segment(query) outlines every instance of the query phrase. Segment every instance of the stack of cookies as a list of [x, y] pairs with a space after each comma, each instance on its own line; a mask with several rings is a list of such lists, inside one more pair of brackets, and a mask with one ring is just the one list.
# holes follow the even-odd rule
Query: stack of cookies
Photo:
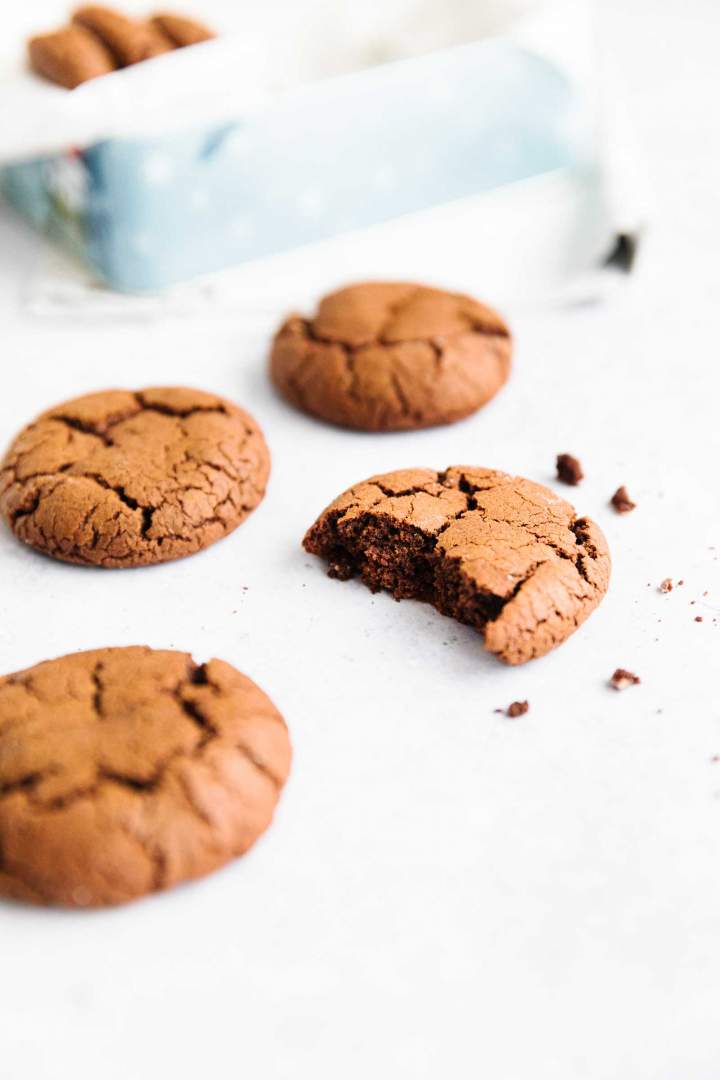
[[69, 25], [53, 32], [32, 37], [28, 44], [29, 62], [35, 72], [58, 85], [71, 89], [87, 81], [174, 50], [214, 38], [214, 33], [202, 24], [185, 16], [161, 13], [142, 20], [132, 18], [106, 7], [91, 5], [77, 9]]

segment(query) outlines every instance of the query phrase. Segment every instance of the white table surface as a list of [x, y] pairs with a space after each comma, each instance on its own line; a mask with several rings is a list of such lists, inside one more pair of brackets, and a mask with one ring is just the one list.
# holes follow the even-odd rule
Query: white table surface
[[[719, 6], [711, 0], [613, 0], [603, 5], [600, 29], [627, 81], [627, 101], [656, 190], [655, 215], [634, 280], [604, 304], [509, 312], [519, 340], [513, 380], [491, 406], [464, 424], [419, 434], [369, 437], [324, 427], [290, 410], [275, 397], [264, 374], [265, 329], [248, 333], [230, 313], [105, 321], [37, 318], [22, 303], [43, 247], [4, 211], [0, 215], [0, 443], [42, 407], [104, 385], [198, 384], [243, 402], [263, 425], [274, 457], [267, 500], [232, 538], [182, 563], [140, 571], [94, 572], [44, 561], [0, 531], [0, 664], [8, 672], [75, 649], [143, 642], [226, 658], [258, 680], [286, 715], [295, 748], [295, 765], [274, 826], [249, 856], [204, 882], [113, 912], [69, 914], [7, 905], [0, 907], [0, 1076], [5, 1080], [153, 1080], [157, 1077], [344, 1080], [476, 1080], [716, 1080], [720, 1072], [720, 763], [720, 529], [717, 325], [720, 304], [720, 139], [717, 126]], [[478, 462], [552, 483], [554, 456], [565, 449], [580, 455], [588, 476], [571, 498], [606, 530], [615, 560], [608, 599], [573, 640], [543, 660], [511, 670], [484, 655], [476, 635], [426, 608], [331, 581], [298, 542], [324, 504], [356, 479], [401, 466]], [[617, 665], [638, 672], [643, 684], [620, 695], [606, 686]], [[619, 517], [606, 504], [618, 484], [626, 483], [639, 508]], [[492, 711], [527, 697], [531, 711], [513, 722]], [[666, 576], [686, 581], [668, 596], [656, 590]], [[281, 294], [267, 328], [298, 296]]]

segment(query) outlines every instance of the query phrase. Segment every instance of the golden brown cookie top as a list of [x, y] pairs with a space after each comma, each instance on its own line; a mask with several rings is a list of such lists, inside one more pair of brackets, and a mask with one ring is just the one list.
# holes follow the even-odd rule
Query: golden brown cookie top
[[329, 295], [320, 301], [316, 315], [310, 322], [312, 334], [322, 339], [341, 342], [351, 347], [379, 344], [390, 344], [444, 337], [470, 332], [488, 333], [509, 336], [508, 326], [496, 312], [468, 296], [416, 284], [371, 282], [350, 286]]
[[290, 745], [284, 721], [268, 697], [248, 678], [219, 659], [198, 666], [188, 654], [133, 647], [99, 650], [66, 656], [0, 679], [0, 895], [37, 902], [73, 906], [99, 906], [121, 903], [205, 874], [247, 850], [268, 826], [290, 767]]
[[349, 286], [322, 299], [314, 318], [290, 317], [275, 338], [271, 358], [271, 377], [284, 397], [306, 412], [341, 425], [366, 430], [405, 430], [452, 422], [473, 413], [493, 396], [508, 377], [512, 347], [509, 330], [499, 314], [470, 297], [420, 285], [376, 282]]
[[403, 470], [374, 477], [349, 489], [327, 508], [305, 536], [305, 549], [328, 560], [331, 575], [343, 578], [359, 575], [371, 589], [388, 589], [398, 598], [417, 598], [431, 603], [439, 610], [483, 632], [487, 649], [508, 663], [520, 663], [547, 652], [566, 639], [598, 604], [609, 587], [610, 556], [602, 531], [588, 518], [578, 518], [573, 507], [546, 487], [505, 473], [476, 467], [452, 467], [442, 472], [420, 469]]
[[50, 409], [18, 434], [0, 465], [0, 512], [17, 537], [46, 554], [70, 562], [108, 567], [127, 567], [167, 561], [200, 551], [236, 528], [262, 500], [269, 472], [269, 455], [262, 433], [252, 417], [233, 403], [203, 391], [174, 387], [137, 391], [113, 390], [83, 396]]

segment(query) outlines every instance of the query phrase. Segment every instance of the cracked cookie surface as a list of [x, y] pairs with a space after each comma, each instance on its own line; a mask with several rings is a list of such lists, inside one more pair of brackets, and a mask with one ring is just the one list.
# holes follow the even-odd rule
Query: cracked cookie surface
[[467, 296], [411, 284], [367, 283], [351, 286], [323, 298], [313, 319], [291, 316], [275, 336], [270, 359], [271, 379], [284, 397], [301, 410], [341, 426], [371, 431], [410, 430], [454, 422], [473, 413], [493, 397], [509, 376], [512, 347], [509, 329], [497, 313]]
[[347, 490], [322, 513], [304, 538], [304, 549], [329, 561], [329, 574], [344, 580], [358, 575], [374, 592], [385, 588], [398, 599], [410, 598], [430, 603], [439, 611], [482, 632], [486, 649], [508, 664], [518, 664], [543, 655], [568, 638], [601, 601], [609, 584], [610, 558], [607, 543], [599, 527], [588, 518], [578, 518], [572, 506], [542, 485], [497, 471], [476, 467], [455, 466], [440, 472], [423, 469], [402, 470], [373, 477]]
[[247, 677], [219, 659], [198, 666], [188, 654], [133, 647], [97, 650], [66, 656], [0, 679], [0, 895], [18, 900], [75, 907], [116, 905], [206, 875], [246, 851], [268, 827], [290, 767], [291, 751], [285, 721], [266, 695]]
[[259, 426], [246, 412], [223, 398], [187, 388], [153, 388], [140, 391], [108, 391], [77, 398], [45, 412], [17, 436], [0, 464], [0, 512], [18, 538], [44, 553], [67, 562], [106, 567], [132, 567], [167, 561], [195, 553], [234, 530], [263, 499], [270, 466], [269, 454]]

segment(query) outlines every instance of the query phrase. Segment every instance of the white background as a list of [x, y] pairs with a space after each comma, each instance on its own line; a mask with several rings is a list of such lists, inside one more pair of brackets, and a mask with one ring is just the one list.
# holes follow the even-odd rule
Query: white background
[[[420, 434], [374, 437], [339, 431], [299, 416], [274, 397], [264, 372], [267, 332], [305, 287], [278, 295], [265, 327], [250, 334], [229, 312], [158, 320], [38, 318], [24, 304], [44, 248], [4, 211], [0, 215], [0, 443], [44, 406], [102, 387], [184, 383], [229, 395], [253, 411], [266, 433], [274, 459], [268, 498], [239, 532], [201, 555], [166, 567], [117, 573], [75, 569], [43, 560], [0, 532], [0, 670], [8, 672], [75, 649], [140, 642], [224, 657], [258, 680], [286, 715], [295, 747], [294, 769], [274, 826], [248, 857], [208, 880], [114, 912], [73, 914], [0, 906], [0, 1077], [4, 1080], [149, 1080], [160, 1077], [440, 1080], [716, 1080], [720, 1072], [720, 763], [720, 561], [718, 313], [720, 306], [720, 139], [717, 120], [720, 9], [714, 0], [613, 0], [602, 5], [599, 32], [626, 80], [626, 108], [635, 125], [656, 194], [654, 217], [635, 279], [602, 304], [506, 310], [518, 337], [517, 361], [511, 382], [491, 406], [464, 424]], [[588, 478], [570, 497], [607, 531], [615, 560], [611, 592], [583, 629], [551, 657], [511, 670], [485, 656], [476, 635], [427, 609], [332, 581], [298, 546], [304, 530], [337, 492], [374, 472], [415, 464], [483, 463], [551, 483], [556, 452], [579, 454]], [[620, 518], [606, 504], [617, 484], [626, 483], [639, 508]], [[606, 683], [617, 665], [638, 672], [642, 685], [617, 695]], [[513, 722], [492, 711], [526, 697], [531, 711]], [[667, 575], [686, 583], [666, 597], [655, 587]], [[493, 300], [491, 280], [475, 284]]]

